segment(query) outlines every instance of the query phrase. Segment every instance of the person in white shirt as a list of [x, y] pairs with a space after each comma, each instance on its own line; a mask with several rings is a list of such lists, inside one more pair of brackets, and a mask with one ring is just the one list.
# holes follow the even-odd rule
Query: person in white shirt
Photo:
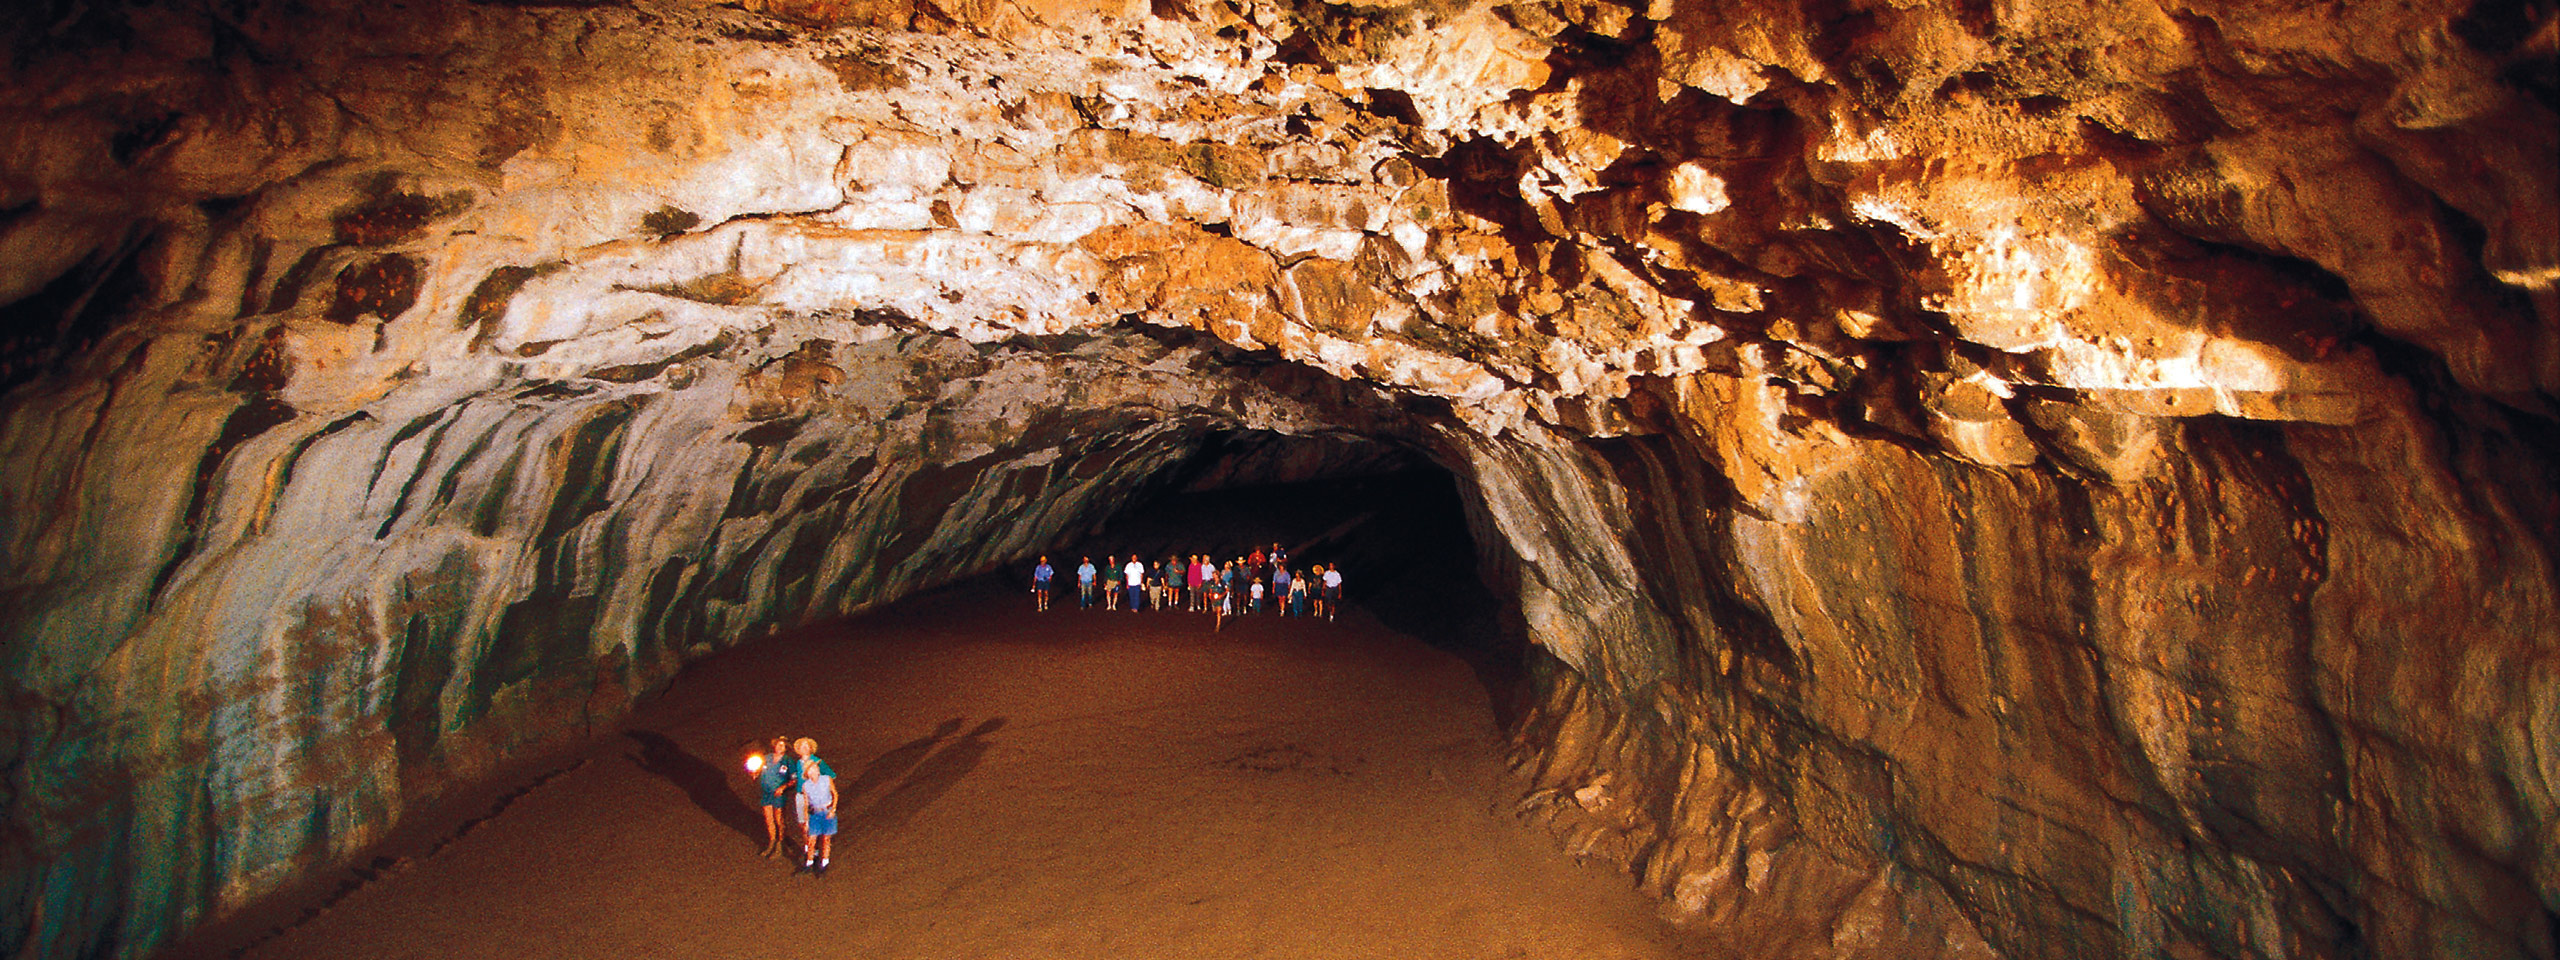
[[1135, 611], [1143, 608], [1145, 595], [1146, 563], [1134, 557], [1125, 564], [1124, 571], [1125, 586], [1128, 592], [1128, 610]]

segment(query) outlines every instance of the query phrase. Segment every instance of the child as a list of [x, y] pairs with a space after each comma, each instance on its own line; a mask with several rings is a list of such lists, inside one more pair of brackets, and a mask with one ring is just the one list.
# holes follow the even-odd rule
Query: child
[[803, 869], [821, 878], [828, 869], [832, 838], [838, 830], [837, 807], [840, 798], [831, 775], [817, 757], [811, 756], [802, 761], [800, 782], [802, 794], [808, 803], [807, 854]]

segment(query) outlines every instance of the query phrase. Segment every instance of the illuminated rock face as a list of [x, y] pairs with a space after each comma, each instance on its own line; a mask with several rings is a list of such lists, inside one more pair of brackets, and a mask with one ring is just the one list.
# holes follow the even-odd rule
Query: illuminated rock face
[[378, 839], [402, 809], [531, 745], [598, 728], [693, 655], [1017, 560], [1097, 522], [1221, 430], [1380, 440], [1433, 458], [1469, 491], [1485, 574], [1537, 651], [1517, 745], [1531, 814], [1632, 869], [1674, 916], [1761, 957], [2550, 957], [2560, 900], [2560, 597], [2551, 560], [2560, 540], [2560, 172], [2547, 7], [1871, 6], [1812, 4], [1058, 5], [642, 0], [632, 4], [63, 6], [15, 28], [0, 135], [0, 612], [8, 689], [0, 742], [9, 818], [0, 954], [128, 956]]

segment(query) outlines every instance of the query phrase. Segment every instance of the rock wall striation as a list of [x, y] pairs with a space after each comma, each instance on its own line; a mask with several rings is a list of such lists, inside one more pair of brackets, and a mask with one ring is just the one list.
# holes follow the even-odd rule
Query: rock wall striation
[[1837, 2], [1008, 3], [883, 0], [48, 3], [12, 27], [0, 117], [0, 759], [0, 954], [129, 957], [364, 848], [414, 805], [537, 745], [601, 728], [693, 656], [1015, 561], [1090, 528], [1238, 430], [1325, 440], [1345, 464], [1428, 457], [1466, 490], [1484, 575], [1534, 652], [1514, 743], [1527, 814], [1630, 870], [1672, 916], [1750, 957], [2551, 957], [2560, 947], [2560, 410], [2560, 23], [2550, 5], [1884, 4]]

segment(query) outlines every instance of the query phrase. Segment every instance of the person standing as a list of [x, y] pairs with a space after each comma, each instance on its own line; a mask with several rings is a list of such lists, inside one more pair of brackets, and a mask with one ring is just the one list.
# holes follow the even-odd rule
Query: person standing
[[1124, 572], [1117, 555], [1108, 555], [1104, 567], [1104, 600], [1106, 610], [1118, 610], [1123, 596], [1123, 580]]
[[1257, 614], [1261, 612], [1265, 591], [1265, 586], [1262, 580], [1257, 576], [1250, 582], [1250, 600], [1247, 610], [1247, 614]]
[[769, 752], [757, 769], [759, 803], [767, 836], [761, 856], [769, 859], [779, 857], [784, 837], [785, 811], [792, 806], [797, 787], [797, 758], [791, 754], [789, 741], [784, 736], [774, 736], [769, 745]]
[[1127, 587], [1129, 608], [1133, 612], [1141, 609], [1144, 599], [1146, 568], [1144, 562], [1133, 555], [1124, 568], [1125, 582]]
[[801, 760], [800, 789], [808, 809], [807, 846], [803, 869], [822, 878], [828, 868], [833, 837], [838, 831], [837, 811], [840, 798], [832, 774], [821, 760], [814, 756], [814, 742], [804, 737], [800, 743], [809, 747], [810, 755]]
[[1035, 597], [1036, 610], [1044, 613], [1049, 607], [1050, 590], [1054, 572], [1046, 556], [1042, 554], [1032, 573], [1032, 590]]
[[1293, 614], [1288, 602], [1291, 595], [1290, 587], [1295, 579], [1287, 568], [1275, 560], [1273, 564], [1272, 584], [1274, 604], [1284, 616]]
[[1089, 556], [1085, 556], [1077, 570], [1079, 585], [1079, 595], [1080, 609], [1090, 609], [1095, 599], [1096, 581], [1097, 571]]
[[1330, 622], [1337, 615], [1341, 604], [1342, 588], [1342, 577], [1338, 563], [1325, 568], [1322, 579], [1325, 617]]

